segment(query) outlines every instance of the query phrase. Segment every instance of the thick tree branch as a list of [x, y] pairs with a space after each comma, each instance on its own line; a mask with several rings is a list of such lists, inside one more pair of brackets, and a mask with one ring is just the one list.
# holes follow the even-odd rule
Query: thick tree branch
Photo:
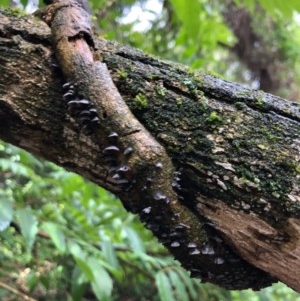
[[[193, 212], [195, 217], [191, 220], [193, 240], [186, 241], [186, 236], [180, 233], [186, 226], [186, 220], [180, 226], [176, 219], [177, 230], [167, 215], [162, 215], [164, 225], [170, 225], [165, 243], [193, 274], [205, 280], [230, 288], [261, 287], [270, 284], [272, 279], [246, 262], [251, 263], [300, 291], [295, 260], [290, 259], [299, 251], [299, 232], [297, 227], [290, 225], [297, 225], [299, 217], [299, 187], [300, 119], [299, 106], [261, 92], [248, 90], [236, 85], [211, 77], [192, 73], [182, 67], [160, 61], [135, 50], [101, 40], [95, 42], [102, 60], [107, 65], [118, 91], [136, 117], [166, 150], [176, 170], [181, 173], [180, 181], [174, 182], [181, 200], [177, 205], [188, 212]], [[131, 193], [125, 191], [107, 176], [107, 165], [104, 161], [103, 150], [107, 146], [107, 129], [102, 132], [96, 129], [97, 135], [86, 136], [79, 121], [67, 112], [66, 103], [62, 101], [63, 91], [61, 87], [64, 81], [60, 71], [51, 66], [52, 42], [48, 27], [29, 17], [21, 19], [1, 15], [0, 22], [0, 88], [0, 138], [23, 148], [78, 173], [117, 194], [131, 210], [147, 215], [147, 211], [140, 212], [140, 208], [149, 208], [151, 200], [144, 199], [142, 183], [146, 173]], [[256, 250], [267, 243], [266, 256], [259, 258], [251, 251], [250, 244]], [[78, 89], [84, 96], [94, 94], [87, 90], [90, 83], [83, 80]], [[131, 135], [120, 135], [120, 149], [126, 149]], [[161, 225], [159, 221], [148, 225], [162, 240], [164, 232], [154, 230]], [[98, 109], [102, 105], [95, 100], [104, 92], [100, 89], [91, 100]], [[278, 261], [278, 257], [287, 264], [284, 269], [273, 266]], [[115, 126], [113, 119], [108, 121], [108, 130]], [[170, 181], [170, 170], [166, 170], [166, 182]], [[127, 164], [134, 166], [134, 153]], [[237, 219], [225, 218], [227, 211]], [[99, 112], [100, 119], [104, 117], [102, 108]], [[139, 204], [137, 208], [130, 206], [135, 202]], [[139, 143], [139, 137], [133, 135], [134, 139]], [[239, 229], [246, 229], [239, 235]], [[200, 232], [197, 227], [202, 224]], [[230, 208], [223, 213], [222, 209]]]
[[[185, 262], [183, 258], [190, 252], [199, 253], [203, 243], [200, 237], [204, 235], [203, 225], [192, 212], [178, 202], [178, 196], [172, 188], [175, 170], [163, 146], [159, 144], [133, 115], [115, 86], [105, 64], [100, 62], [94, 48], [94, 43], [88, 19], [89, 15], [75, 3], [68, 1], [60, 1], [50, 7], [46, 14], [47, 18], [53, 15], [50, 21], [55, 51], [57, 57], [65, 78], [73, 82], [75, 86], [67, 84], [70, 90], [64, 95], [68, 105], [70, 114], [80, 121], [83, 117], [85, 131], [88, 125], [88, 133], [91, 137], [102, 149], [102, 155], [99, 155], [99, 163], [107, 169], [107, 180], [119, 188], [120, 193], [126, 195], [122, 199], [125, 206], [133, 212], [138, 213], [147, 226], [181, 262]], [[86, 111], [90, 108], [89, 101], [94, 105], [98, 113], [96, 126], [89, 119], [92, 111]], [[191, 265], [186, 264], [187, 268], [192, 269], [196, 262]]]

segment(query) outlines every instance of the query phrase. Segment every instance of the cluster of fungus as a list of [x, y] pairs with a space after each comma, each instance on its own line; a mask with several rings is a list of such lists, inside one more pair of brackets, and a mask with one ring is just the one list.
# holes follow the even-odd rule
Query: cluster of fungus
[[84, 98], [83, 96], [78, 93], [76, 87], [78, 85], [68, 82], [63, 85], [63, 89], [65, 92], [63, 96], [64, 101], [67, 103], [69, 113], [75, 120], [79, 122], [82, 127], [83, 132], [87, 135], [91, 135], [93, 126], [98, 125], [100, 121], [98, 115], [96, 108], [91, 104], [89, 100]]
[[115, 132], [111, 132], [108, 136], [108, 140], [111, 144], [103, 149], [102, 152], [104, 159], [108, 166], [108, 175], [114, 184], [118, 185], [121, 189], [127, 192], [133, 188], [134, 180], [132, 180], [132, 170], [128, 164], [128, 160], [132, 154], [133, 150], [132, 147], [129, 146], [122, 151], [120, 146], [118, 145], [118, 141], [119, 135]]
[[[111, 181], [125, 191], [129, 191], [133, 186], [134, 182], [131, 178], [131, 169], [128, 164], [128, 160], [132, 154], [133, 148], [129, 146], [122, 151], [118, 143], [119, 134], [115, 132], [111, 132], [108, 136], [107, 139], [110, 144], [102, 150], [103, 161], [106, 162], [108, 167], [108, 175]], [[89, 136], [93, 134], [93, 129], [101, 123], [96, 108], [92, 105], [90, 101], [78, 93], [77, 89], [77, 85], [70, 82], [68, 82], [63, 85], [64, 94], [63, 95], [63, 100], [67, 103], [68, 112], [80, 125], [84, 134]]]

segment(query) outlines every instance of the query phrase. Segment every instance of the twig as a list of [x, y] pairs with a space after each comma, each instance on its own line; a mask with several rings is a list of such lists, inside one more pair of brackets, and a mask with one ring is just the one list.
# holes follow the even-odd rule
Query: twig
[[23, 293], [8, 285], [2, 282], [0, 282], [0, 287], [1, 287], [17, 296], [21, 297], [23, 299], [21, 300], [28, 301], [38, 301], [38, 300], [31, 297]]

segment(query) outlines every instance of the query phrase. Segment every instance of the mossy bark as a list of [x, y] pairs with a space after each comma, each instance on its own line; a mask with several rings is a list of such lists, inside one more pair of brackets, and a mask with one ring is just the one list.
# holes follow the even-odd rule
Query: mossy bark
[[[211, 76], [195, 73], [184, 67], [157, 59], [136, 50], [103, 40], [97, 40], [96, 44], [102, 61], [107, 65], [116, 87], [136, 118], [165, 149], [180, 177], [177, 182], [180, 205], [194, 214], [202, 225], [201, 234], [194, 232], [194, 239], [186, 244], [192, 246], [193, 242], [201, 241], [202, 247], [198, 254], [175, 254], [193, 275], [228, 288], [259, 288], [272, 282], [271, 276], [288, 284], [300, 292], [300, 192], [300, 106], [259, 91], [253, 91]], [[130, 204], [130, 195], [112, 182], [107, 180], [107, 170], [101, 154], [105, 145], [105, 136], [102, 141], [92, 136], [86, 136], [76, 120], [68, 115], [65, 104], [62, 100], [64, 79], [60, 69], [53, 65], [53, 50], [50, 30], [47, 25], [32, 17], [13, 16], [0, 14], [0, 138], [79, 174], [118, 195], [125, 204]], [[173, 243], [179, 240], [168, 241], [169, 249], [181, 247]], [[173, 231], [174, 237], [179, 233], [178, 229]], [[156, 233], [162, 241], [162, 233]]]

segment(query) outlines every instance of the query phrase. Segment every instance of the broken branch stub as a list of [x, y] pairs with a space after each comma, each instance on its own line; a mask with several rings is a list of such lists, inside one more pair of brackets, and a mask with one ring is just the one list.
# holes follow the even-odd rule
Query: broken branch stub
[[64, 0], [52, 4], [47, 8], [43, 18], [51, 27], [55, 54], [61, 69], [67, 82], [63, 87], [65, 91], [63, 98], [67, 104], [67, 113], [79, 123], [84, 133], [101, 146], [102, 152], [96, 162], [101, 164], [107, 168], [107, 181], [118, 187], [120, 197], [125, 207], [133, 213], [138, 213], [148, 229], [150, 229], [191, 274], [192, 277], [198, 277], [205, 281], [211, 282], [229, 289], [243, 289], [248, 288], [259, 289], [270, 284], [274, 281], [269, 275], [250, 265], [231, 250], [216, 234], [212, 226], [187, 208], [180, 196], [180, 173], [176, 172], [166, 151], [140, 123], [130, 111], [113, 82], [106, 65], [99, 60], [100, 55], [95, 48], [88, 13], [76, 2]]

